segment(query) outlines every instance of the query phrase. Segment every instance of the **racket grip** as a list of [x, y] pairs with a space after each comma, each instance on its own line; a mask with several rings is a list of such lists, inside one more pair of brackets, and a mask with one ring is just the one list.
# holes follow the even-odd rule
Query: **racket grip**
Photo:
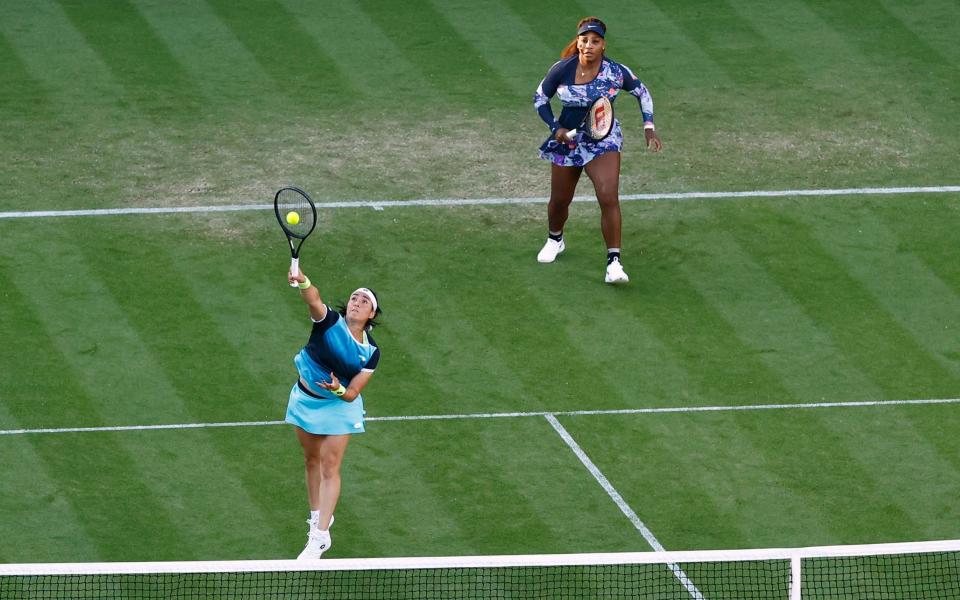
[[571, 129], [573, 130], [568, 130], [565, 135], [568, 141], [572, 142], [576, 140], [575, 139], [578, 133], [578, 129]]
[[[291, 264], [289, 272], [292, 276], [299, 273], [299, 257], [291, 257]], [[289, 285], [294, 288], [298, 287], [298, 283], [294, 282]]]

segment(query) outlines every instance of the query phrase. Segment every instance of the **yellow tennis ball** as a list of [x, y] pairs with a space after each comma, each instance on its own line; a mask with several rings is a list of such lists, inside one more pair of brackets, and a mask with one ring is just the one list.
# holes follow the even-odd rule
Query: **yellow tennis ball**
[[286, 222], [291, 225], [295, 225], [299, 223], [300, 219], [300, 215], [295, 211], [289, 211], [286, 216]]

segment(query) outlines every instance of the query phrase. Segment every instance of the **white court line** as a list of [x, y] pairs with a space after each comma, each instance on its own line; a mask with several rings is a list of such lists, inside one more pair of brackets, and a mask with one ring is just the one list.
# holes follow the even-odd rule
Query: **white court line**
[[[924, 193], [960, 193], [960, 186], [916, 186], [908, 187], [851, 188], [749, 191], [628, 194], [619, 196], [621, 201], [643, 200], [647, 201], [668, 200], [752, 198], [765, 197], [849, 196], [856, 195], [894, 195]], [[52, 217], [105, 216], [118, 215], [227, 212], [268, 210], [273, 208], [273, 204], [243, 204], [233, 205], [95, 209], [22, 211], [0, 212], [0, 219]], [[462, 206], [532, 204], [547, 203], [548, 197], [505, 197], [501, 198], [458, 199], [370, 200], [317, 202], [318, 209], [339, 208], [369, 208], [376, 209], [427, 206]], [[576, 196], [573, 201], [580, 202], [595, 201], [594, 196]]]
[[[610, 497], [621, 511], [631, 522], [656, 552], [664, 552], [665, 548], [598, 468], [553, 414], [546, 414], [545, 418]], [[667, 565], [694, 599], [703, 600], [703, 596], [686, 574], [675, 562]]]
[[[596, 410], [485, 413], [448, 414], [442, 415], [409, 415], [374, 417], [366, 418], [368, 422], [389, 421], [420, 421], [437, 420], [542, 417], [550, 415], [565, 416], [617, 415], [632, 414], [683, 413], [740, 411], [843, 408], [913, 405], [960, 404], [960, 397], [951, 399], [918, 399], [874, 401], [828, 402], [811, 403], [716, 406], [698, 406]], [[0, 435], [40, 434], [91, 432], [158, 430], [227, 427], [243, 427], [285, 425], [285, 421], [274, 420], [272, 421], [253, 421], [174, 424], [49, 428], [0, 430]]]

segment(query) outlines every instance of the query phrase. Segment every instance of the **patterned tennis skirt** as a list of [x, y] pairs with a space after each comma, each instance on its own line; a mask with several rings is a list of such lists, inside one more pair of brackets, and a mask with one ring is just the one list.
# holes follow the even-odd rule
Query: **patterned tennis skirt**
[[620, 152], [622, 148], [623, 138], [619, 121], [615, 119], [614, 124], [608, 136], [599, 142], [589, 141], [581, 141], [572, 148], [567, 144], [559, 142], [551, 135], [540, 147], [540, 158], [551, 161], [554, 165], [570, 167], [582, 167], [597, 156], [606, 152]]

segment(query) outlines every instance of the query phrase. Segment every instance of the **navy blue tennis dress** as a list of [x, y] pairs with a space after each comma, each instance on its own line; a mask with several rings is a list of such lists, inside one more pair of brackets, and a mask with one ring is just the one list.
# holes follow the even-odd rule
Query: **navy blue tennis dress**
[[[574, 84], [579, 56], [575, 54], [554, 64], [540, 84], [534, 95], [534, 105], [538, 113], [551, 130], [551, 136], [540, 146], [540, 157], [560, 166], [583, 166], [598, 155], [609, 151], [621, 152], [623, 138], [619, 121], [615, 119], [609, 135], [601, 141], [579, 140], [573, 148], [556, 140], [554, 134], [558, 128], [575, 129], [580, 125], [588, 107], [602, 95], [608, 96], [612, 102], [622, 89], [637, 98], [645, 125], [653, 122], [653, 102], [648, 90], [630, 69], [604, 56], [598, 74], [594, 80], [584, 84]], [[558, 94], [563, 108], [559, 118], [555, 120], [549, 99]]]
[[379, 361], [380, 351], [373, 339], [364, 331], [364, 342], [357, 342], [348, 329], [345, 319], [335, 310], [328, 305], [326, 315], [321, 321], [314, 321], [308, 344], [293, 358], [299, 374], [307, 384], [305, 388], [298, 379], [290, 392], [285, 421], [301, 428], [310, 433], [321, 435], [333, 435], [359, 433], [364, 432], [364, 412], [362, 396], [357, 396], [353, 401], [348, 402], [329, 391], [320, 387], [319, 382], [329, 382], [332, 371], [345, 386], [361, 371], [374, 371]]

